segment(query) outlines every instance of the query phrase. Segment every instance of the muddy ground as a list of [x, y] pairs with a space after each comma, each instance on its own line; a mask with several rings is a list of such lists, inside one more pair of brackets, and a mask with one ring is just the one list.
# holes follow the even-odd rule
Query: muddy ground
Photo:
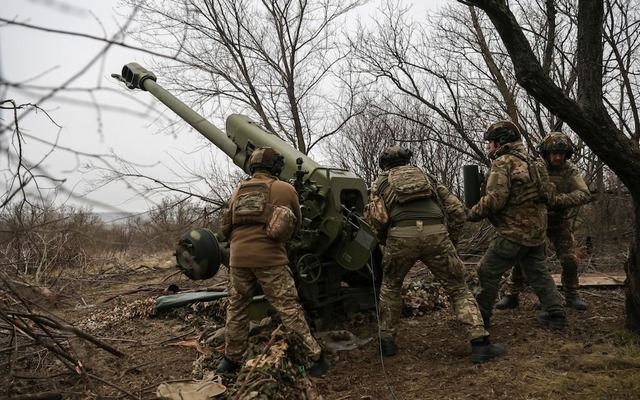
[[[523, 294], [520, 309], [495, 312], [491, 332], [494, 341], [504, 342], [509, 353], [500, 359], [480, 365], [470, 363], [470, 346], [449, 308], [414, 306], [401, 321], [398, 340], [399, 352], [396, 356], [382, 359], [378, 351], [376, 313], [359, 314], [337, 327], [353, 333], [365, 343], [354, 349], [329, 354], [332, 367], [325, 376], [307, 379], [308, 390], [291, 391], [279, 398], [310, 398], [331, 400], [444, 399], [640, 399], [640, 348], [637, 338], [624, 330], [624, 293], [621, 287], [588, 287], [580, 292], [589, 305], [588, 311], [568, 311], [568, 329], [559, 333], [543, 328], [536, 322], [535, 296], [529, 292]], [[129, 398], [153, 399], [160, 383], [189, 381], [214, 367], [222, 349], [220, 341], [207, 340], [219, 326], [224, 311], [213, 303], [201, 303], [158, 314], [154, 310], [155, 298], [177, 289], [184, 291], [224, 286], [224, 273], [210, 281], [194, 282], [175, 272], [171, 255], [161, 255], [155, 259], [139, 260], [98, 271], [60, 275], [51, 297], [33, 290], [21, 290], [21, 299], [29, 303], [33, 314], [52, 316], [60, 325], [48, 329], [50, 337], [40, 337], [37, 344], [27, 333], [2, 321], [0, 332], [0, 395], [22, 398], [106, 399]], [[616, 260], [608, 270], [607, 274], [622, 274], [621, 260]], [[424, 278], [424, 269], [416, 268], [410, 280], [419, 281]], [[14, 305], [14, 299], [4, 294], [4, 306]], [[234, 376], [222, 380], [223, 385], [234, 385]], [[78, 331], [90, 336], [93, 341], [78, 337]], [[261, 332], [268, 339], [272, 325]], [[256, 393], [254, 398], [270, 398], [265, 394]], [[68, 365], [76, 365], [75, 372]]]

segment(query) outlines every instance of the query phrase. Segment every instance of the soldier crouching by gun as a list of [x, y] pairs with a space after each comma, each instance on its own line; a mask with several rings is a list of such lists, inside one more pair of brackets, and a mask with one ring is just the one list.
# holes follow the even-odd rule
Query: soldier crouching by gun
[[[418, 260], [422, 261], [430, 270], [449, 296], [458, 320], [465, 325], [472, 348], [472, 363], [482, 363], [505, 353], [505, 345], [498, 343], [491, 343], [488, 332], [484, 329], [482, 316], [478, 305], [466, 283], [466, 270], [454, 246], [464, 224], [464, 208], [460, 200], [451, 194], [448, 189], [418, 167], [408, 165], [413, 153], [409, 150], [396, 145], [384, 149], [379, 159], [379, 166], [383, 171], [374, 183], [371, 190], [371, 200], [365, 209], [365, 217], [372, 226], [377, 229], [379, 237], [387, 237], [383, 260], [383, 277], [380, 291], [381, 329], [380, 349], [383, 356], [394, 356], [398, 350], [396, 343], [396, 329], [399, 322], [402, 305], [401, 289], [405, 276]], [[448, 219], [449, 233], [445, 223]]]

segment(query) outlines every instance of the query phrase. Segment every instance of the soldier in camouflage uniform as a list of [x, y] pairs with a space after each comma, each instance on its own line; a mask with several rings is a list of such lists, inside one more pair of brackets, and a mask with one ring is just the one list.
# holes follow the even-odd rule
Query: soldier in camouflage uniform
[[269, 208], [265, 204], [288, 207], [295, 214], [297, 230], [302, 220], [298, 196], [292, 185], [277, 178], [284, 165], [283, 157], [270, 147], [261, 147], [254, 150], [249, 161], [249, 166], [252, 176], [242, 182], [229, 199], [229, 210], [223, 219], [223, 233], [230, 238], [229, 287], [229, 304], [227, 309], [225, 337], [225, 354], [217, 369], [220, 373], [231, 372], [239, 368], [239, 364], [248, 345], [249, 323], [248, 308], [259, 284], [269, 303], [275, 308], [287, 329], [299, 335], [314, 363], [308, 371], [313, 376], [318, 376], [324, 373], [330, 366], [320, 346], [311, 333], [302, 308], [298, 301], [298, 295], [291, 271], [288, 266], [288, 258], [284, 242], [275, 240], [268, 236], [265, 227]]
[[[551, 182], [555, 184], [557, 193], [554, 203], [548, 207], [548, 219], [547, 236], [553, 244], [562, 268], [561, 281], [567, 307], [579, 310], [586, 310], [587, 305], [580, 297], [577, 291], [579, 286], [578, 271], [575, 242], [571, 229], [571, 224], [567, 217], [567, 211], [571, 208], [587, 203], [590, 198], [590, 191], [575, 165], [568, 161], [573, 155], [574, 149], [569, 137], [561, 132], [550, 132], [541, 143], [539, 150], [546, 164]], [[518, 298], [519, 292], [524, 288], [524, 278], [521, 267], [517, 264], [512, 270], [505, 295], [495, 306], [499, 309], [509, 309], [516, 308], [519, 303]]]
[[490, 343], [489, 333], [485, 330], [478, 305], [465, 281], [465, 268], [454, 247], [465, 222], [463, 204], [446, 187], [417, 167], [408, 165], [412, 155], [411, 151], [398, 146], [392, 146], [385, 149], [380, 156], [379, 165], [383, 171], [372, 186], [372, 196], [382, 197], [388, 212], [389, 226], [378, 235], [387, 238], [383, 259], [383, 276], [380, 297], [381, 321], [381, 352], [385, 357], [397, 354], [396, 329], [400, 319], [402, 304], [401, 290], [404, 278], [418, 260], [425, 263], [451, 299], [458, 320], [465, 325], [472, 348], [472, 362], [481, 363], [505, 353], [505, 345]]
[[547, 225], [546, 202], [553, 198], [555, 194], [544, 166], [537, 162], [528, 155], [521, 140], [519, 129], [511, 121], [500, 121], [490, 125], [484, 136], [492, 163], [486, 183], [485, 192], [477, 204], [468, 212], [467, 219], [471, 221], [479, 221], [488, 217], [498, 232], [479, 264], [478, 271], [480, 290], [476, 297], [481, 310], [486, 326], [490, 326], [490, 319], [502, 276], [516, 263], [520, 264], [541, 304], [543, 312], [538, 318], [541, 323], [553, 329], [560, 330], [566, 327], [566, 316], [561, 296], [545, 264], [546, 256], [545, 238]]

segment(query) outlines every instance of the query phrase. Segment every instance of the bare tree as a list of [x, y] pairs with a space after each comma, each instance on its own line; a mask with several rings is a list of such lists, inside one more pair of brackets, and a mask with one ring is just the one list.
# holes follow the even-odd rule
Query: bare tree
[[382, 149], [389, 145], [413, 142], [419, 127], [408, 120], [383, 111], [376, 99], [372, 98], [362, 97], [358, 106], [363, 111], [348, 121], [338, 134], [331, 138], [325, 145], [325, 156], [331, 164], [351, 171], [363, 178], [369, 186], [379, 173], [378, 158]]
[[[438, 142], [441, 147], [436, 154], [447, 154], [446, 162], [455, 159], [446, 150], [455, 148], [465, 162], [486, 162], [480, 136], [485, 127], [497, 119], [510, 118], [520, 126], [529, 149], [534, 153], [543, 135], [554, 130], [563, 130], [573, 138], [579, 153], [578, 163], [590, 185], [598, 191], [600, 200], [595, 207], [607, 207], [609, 194], [618, 190], [613, 174], [570, 128], [563, 127], [563, 120], [548, 109], [518, 84], [512, 62], [488, 16], [471, 6], [460, 7], [453, 4], [440, 10], [425, 22], [412, 20], [409, 10], [387, 1], [372, 25], [360, 27], [353, 42], [353, 69], [369, 80], [370, 97], [380, 96], [377, 115], [388, 113], [402, 117], [422, 127], [422, 133], [416, 140], [428, 149]], [[576, 96], [577, 87], [576, 56], [577, 8], [571, 1], [555, 2], [518, 1], [513, 4], [513, 12], [522, 22], [523, 31], [547, 76], [568, 96]], [[622, 74], [632, 63], [635, 33], [634, 24], [617, 23], [608, 30], [621, 50], [608, 52], [606, 73], [607, 103], [617, 99], [621, 108], [625, 110], [625, 120], [632, 121], [633, 96], [626, 87], [633, 87], [633, 74]], [[607, 8], [617, 15], [609, 21], [633, 21], [633, 12], [628, 5], [619, 9]], [[628, 76], [632, 84], [622, 85], [620, 77]], [[445, 176], [459, 176], [459, 170], [449, 170]], [[606, 236], [600, 229], [595, 236], [598, 242]], [[616, 232], [626, 232], [624, 224], [617, 224]], [[610, 226], [609, 221], [599, 220], [599, 226]]]
[[[46, 163], [51, 159], [52, 154], [66, 154], [77, 161], [76, 168], [80, 166], [82, 159], [88, 159], [106, 168], [110, 168], [115, 157], [110, 154], [84, 152], [74, 148], [59, 145], [63, 128], [42, 108], [51, 100], [65, 100], [65, 94], [82, 92], [86, 94], [89, 100], [84, 103], [96, 110], [97, 132], [101, 135], [102, 119], [102, 111], [109, 108], [101, 105], [97, 99], [97, 93], [110, 90], [103, 87], [74, 87], [78, 80], [87, 74], [91, 67], [101, 62], [110, 48], [116, 44], [131, 21], [130, 15], [120, 30], [110, 37], [90, 37], [104, 43], [103, 47], [97, 51], [87, 63], [70, 72], [67, 79], [57, 86], [52, 85], [45, 87], [31, 84], [27, 82], [18, 82], [0, 73], [0, 94], [4, 96], [12, 89], [40, 97], [31, 103], [21, 103], [11, 99], [0, 98], [0, 110], [9, 110], [10, 117], [4, 119], [0, 125], [0, 153], [4, 156], [0, 170], [0, 175], [6, 183], [0, 190], [0, 211], [11, 202], [27, 202], [33, 205], [37, 202], [43, 208], [48, 208], [52, 197], [81, 199], [81, 194], [75, 192], [65, 184], [67, 180], [63, 174], [56, 174], [47, 169]], [[50, 123], [52, 132], [33, 134], [22, 129], [22, 124], [27, 117], [35, 118], [34, 113], [39, 113]], [[19, 26], [29, 29], [47, 32], [53, 35], [87, 36], [76, 32], [55, 30], [28, 24], [18, 20], [8, 20], [0, 17], [1, 26]], [[47, 148], [36, 156], [30, 151], [34, 142]], [[95, 204], [109, 208], [111, 206], [96, 201]], [[116, 110], [123, 113], [129, 112], [122, 108]]]
[[145, 0], [130, 2], [140, 8], [136, 33], [139, 40], [152, 48], [163, 48], [165, 52], [171, 52], [179, 62], [160, 61], [157, 65], [164, 78], [171, 80], [171, 89], [187, 96], [189, 102], [202, 110], [205, 116], [211, 116], [212, 101], [236, 113], [251, 112], [266, 129], [281, 136], [303, 153], [307, 153], [320, 141], [340, 128], [345, 121], [335, 116], [344, 115], [347, 119], [351, 114], [342, 112], [349, 104], [350, 98], [343, 100], [332, 86], [336, 81], [337, 66], [347, 53], [337, 34], [347, 14], [366, 0], [311, 2], [304, 1], [246, 0], [175, 0], [167, 1]]
[[[435, 141], [451, 147], [456, 146], [450, 137], [458, 137], [464, 139], [457, 150], [467, 158], [480, 160], [484, 157], [482, 149], [474, 139], [473, 132], [480, 128], [472, 124], [475, 119], [468, 115], [481, 113], [468, 100], [473, 97], [462, 96], [461, 90], [460, 71], [461, 65], [456, 55], [440, 52], [434, 55], [433, 35], [428, 26], [409, 20], [409, 9], [388, 0], [384, 5], [379, 16], [371, 25], [359, 27], [356, 37], [351, 42], [356, 70], [370, 80], [370, 91], [380, 94], [380, 112], [401, 116], [421, 126], [421, 130], [425, 140]], [[411, 104], [407, 110], [398, 106], [398, 100], [403, 97], [408, 99], [399, 103], [404, 105]]]

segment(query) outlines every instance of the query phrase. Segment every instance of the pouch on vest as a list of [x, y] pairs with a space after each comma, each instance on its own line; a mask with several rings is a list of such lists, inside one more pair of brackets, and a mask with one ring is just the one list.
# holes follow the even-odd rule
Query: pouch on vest
[[240, 188], [234, 204], [232, 206], [232, 226], [248, 224], [267, 224], [270, 214], [269, 201], [270, 185], [262, 182], [258, 183], [247, 183], [243, 182]]
[[426, 174], [419, 168], [415, 166], [408, 166], [393, 167], [389, 172], [388, 181], [395, 196], [397, 202], [402, 204], [410, 201], [432, 197], [435, 195], [432, 185]]
[[266, 226], [266, 232], [267, 236], [276, 241], [285, 242], [289, 240], [293, 235], [297, 221], [295, 214], [288, 207], [282, 206], [273, 206], [272, 209], [268, 224]]
[[365, 207], [363, 212], [365, 220], [375, 231], [380, 232], [385, 230], [389, 222], [389, 216], [386, 207], [385, 203], [382, 197], [374, 194], [369, 203]]

